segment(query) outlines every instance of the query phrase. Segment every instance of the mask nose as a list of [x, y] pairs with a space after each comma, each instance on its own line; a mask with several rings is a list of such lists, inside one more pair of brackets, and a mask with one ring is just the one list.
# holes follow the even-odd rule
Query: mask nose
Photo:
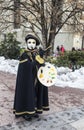
[[32, 47], [31, 45], [31, 49], [34, 49], [33, 45]]

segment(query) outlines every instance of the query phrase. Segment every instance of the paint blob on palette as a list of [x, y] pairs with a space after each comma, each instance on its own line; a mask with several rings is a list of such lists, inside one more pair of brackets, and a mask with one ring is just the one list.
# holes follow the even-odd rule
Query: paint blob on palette
[[38, 79], [42, 85], [43, 84], [45, 86], [49, 87], [55, 84], [57, 75], [57, 71], [54, 65], [53, 65], [49, 63], [45, 63], [45, 66], [40, 67], [37, 74]]

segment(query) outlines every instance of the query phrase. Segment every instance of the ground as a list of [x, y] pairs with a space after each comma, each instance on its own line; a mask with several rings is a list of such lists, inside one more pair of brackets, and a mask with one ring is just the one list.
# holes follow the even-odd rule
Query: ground
[[[42, 113], [44, 114], [42, 115], [47, 115], [55, 112], [55, 113], [67, 110], [68, 108], [72, 108], [79, 107], [84, 105], [84, 90], [73, 88], [65, 87], [65, 88], [54, 86], [53, 86], [49, 88], [49, 97], [50, 111]], [[15, 119], [13, 112], [13, 107], [14, 97], [15, 87], [16, 79], [16, 75], [8, 73], [0, 72], [0, 126], [1, 126], [14, 123], [17, 122], [24, 120], [20, 118], [21, 119]]]

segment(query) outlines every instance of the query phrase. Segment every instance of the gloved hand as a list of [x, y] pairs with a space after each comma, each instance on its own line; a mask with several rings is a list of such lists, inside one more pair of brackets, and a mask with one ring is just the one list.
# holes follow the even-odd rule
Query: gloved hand
[[39, 56], [41, 55], [36, 55], [35, 60], [40, 64], [44, 64], [44, 59]]

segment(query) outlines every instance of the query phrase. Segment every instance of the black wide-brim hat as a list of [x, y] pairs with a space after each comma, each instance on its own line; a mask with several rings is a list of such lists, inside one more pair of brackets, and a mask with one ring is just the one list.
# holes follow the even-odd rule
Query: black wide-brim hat
[[36, 40], [36, 44], [37, 46], [40, 45], [40, 41], [36, 38], [38, 37], [33, 36], [35, 35], [29, 34], [25, 37], [26, 44], [28, 39], [32, 39]]

